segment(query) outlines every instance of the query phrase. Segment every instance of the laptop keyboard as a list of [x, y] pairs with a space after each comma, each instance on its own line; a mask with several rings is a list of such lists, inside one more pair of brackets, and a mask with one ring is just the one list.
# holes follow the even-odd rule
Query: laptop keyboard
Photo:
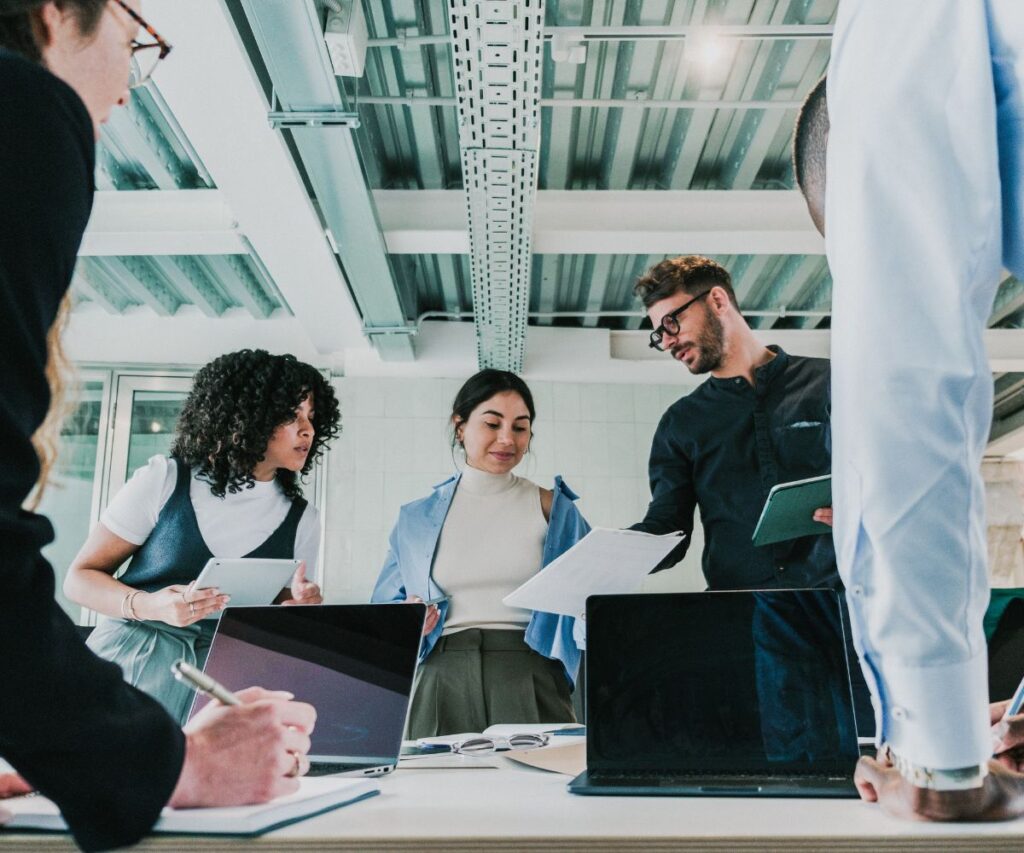
[[590, 772], [589, 777], [595, 781], [619, 783], [629, 785], [651, 785], [664, 786], [668, 785], [735, 786], [789, 783], [799, 786], [810, 784], [849, 784], [849, 777], [804, 773], [789, 773], [776, 776], [766, 773], [734, 773], [726, 775], [711, 775], [705, 772], [689, 771], [636, 771], [624, 772], [602, 771]]
[[312, 762], [306, 776], [323, 776], [364, 769], [368, 769], [366, 765], [347, 762], [334, 763], [330, 762]]

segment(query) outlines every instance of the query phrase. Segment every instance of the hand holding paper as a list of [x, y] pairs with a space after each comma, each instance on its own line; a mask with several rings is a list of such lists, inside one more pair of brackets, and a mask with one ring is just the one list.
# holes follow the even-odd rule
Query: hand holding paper
[[588, 535], [502, 600], [508, 606], [578, 617], [585, 613], [587, 596], [599, 594], [624, 594], [634, 592], [644, 579], [681, 541], [682, 533], [656, 535], [630, 530], [594, 528]]

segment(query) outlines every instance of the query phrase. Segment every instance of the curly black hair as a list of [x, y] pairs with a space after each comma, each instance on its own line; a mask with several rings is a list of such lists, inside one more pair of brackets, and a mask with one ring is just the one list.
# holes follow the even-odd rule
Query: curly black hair
[[[340, 407], [331, 385], [315, 367], [299, 361], [292, 354], [272, 355], [266, 351], [245, 349], [216, 358], [196, 373], [192, 388], [179, 417], [170, 454], [196, 470], [198, 477], [209, 483], [213, 494], [219, 497], [255, 486], [252, 471], [263, 458], [269, 441], [276, 428], [294, 420], [301, 402], [312, 395], [314, 437], [301, 474], [306, 475], [321, 456], [329, 441], [340, 433]], [[301, 496], [302, 489], [296, 472], [279, 468], [275, 476], [285, 495], [292, 500]]]

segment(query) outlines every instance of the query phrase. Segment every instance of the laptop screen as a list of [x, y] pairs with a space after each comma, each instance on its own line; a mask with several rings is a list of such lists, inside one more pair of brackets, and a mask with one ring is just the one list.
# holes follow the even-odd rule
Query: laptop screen
[[782, 590], [589, 597], [587, 613], [587, 692], [588, 770], [694, 773], [847, 774], [859, 755], [838, 594], [830, 590]]
[[[395, 764], [400, 751], [419, 650], [425, 608], [406, 604], [279, 606], [227, 608], [222, 614], [204, 669], [207, 673], [234, 692], [252, 685], [292, 692], [298, 700], [312, 704], [317, 709], [317, 721], [311, 739], [310, 757], [375, 765]], [[210, 699], [198, 694], [190, 714], [195, 715]]]

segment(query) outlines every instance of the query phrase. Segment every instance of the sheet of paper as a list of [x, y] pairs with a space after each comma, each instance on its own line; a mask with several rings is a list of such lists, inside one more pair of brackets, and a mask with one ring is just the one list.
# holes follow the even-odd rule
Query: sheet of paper
[[399, 770], [422, 769], [497, 769], [502, 765], [497, 753], [469, 756], [447, 752], [442, 752], [434, 755], [417, 755], [401, 756], [398, 767]]
[[481, 734], [491, 737], [507, 737], [514, 734], [537, 734], [550, 733], [563, 729], [578, 728], [580, 723], [523, 723], [519, 724], [498, 724], [487, 727]]
[[502, 600], [508, 606], [578, 617], [584, 615], [587, 596], [598, 594], [624, 594], [634, 592], [653, 568], [659, 564], [682, 540], [682, 533], [656, 535], [628, 530], [594, 528], [587, 536]]
[[586, 747], [585, 738], [573, 738], [573, 743], [552, 746], [531, 750], [513, 751], [502, 753], [503, 758], [538, 769], [575, 777], [586, 769]]

